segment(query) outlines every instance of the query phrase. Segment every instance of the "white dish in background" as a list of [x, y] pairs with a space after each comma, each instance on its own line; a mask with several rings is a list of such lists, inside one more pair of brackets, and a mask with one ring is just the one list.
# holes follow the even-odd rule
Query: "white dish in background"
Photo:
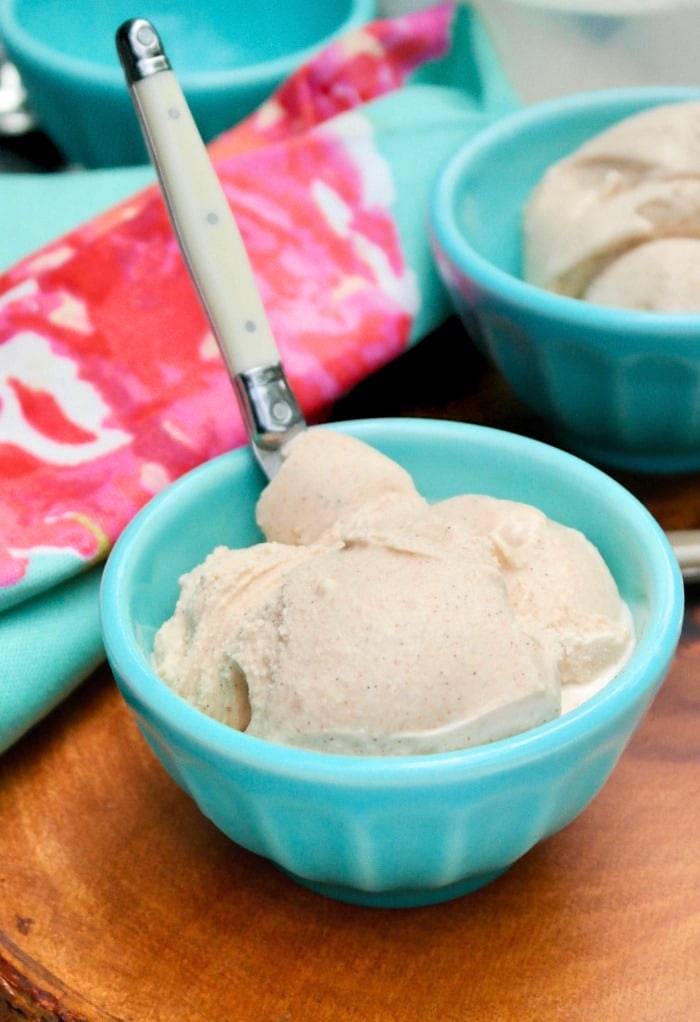
[[493, 39], [494, 46], [516, 91], [525, 104], [573, 92], [630, 85], [696, 85], [698, 81], [697, 41], [700, 36], [700, 0], [471, 0]]

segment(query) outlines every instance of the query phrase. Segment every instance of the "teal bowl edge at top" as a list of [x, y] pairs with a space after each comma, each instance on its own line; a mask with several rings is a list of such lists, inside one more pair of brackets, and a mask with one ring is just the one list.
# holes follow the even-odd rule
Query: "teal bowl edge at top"
[[[243, 53], [243, 42], [235, 43], [241, 54], [232, 53], [230, 65], [208, 66], [205, 51], [203, 69], [192, 67], [186, 55], [208, 50], [194, 38], [183, 39], [180, 31], [169, 24], [173, 9], [160, 11], [152, 5], [147, 12], [130, 9], [125, 3], [113, 4], [114, 24], [102, 5], [92, 11], [93, 18], [98, 12], [104, 23], [102, 30], [91, 23], [92, 39], [98, 38], [99, 48], [87, 39], [83, 50], [74, 46], [68, 54], [53, 46], [50, 39], [34, 37], [14, 16], [20, 0], [0, 0], [0, 36], [7, 54], [20, 72], [32, 110], [67, 162], [92, 170], [148, 164], [148, 155], [114, 47], [114, 36], [120, 24], [129, 18], [148, 13], [161, 36], [205, 143], [226, 131], [259, 107], [283, 81], [326, 46], [371, 20], [376, 14], [376, 0], [346, 0], [347, 18], [339, 14], [333, 25], [329, 25], [328, 6], [317, 0], [315, 10], [323, 16], [319, 31], [294, 42], [281, 32], [279, 46], [262, 48], [260, 53]], [[86, 20], [66, 10], [66, 20], [84, 34]], [[312, 23], [313, 9], [302, 5], [307, 22]], [[251, 16], [239, 5], [227, 5], [233, 16], [240, 6], [245, 18]], [[237, 39], [236, 29], [232, 25], [230, 38]]]
[[[291, 73], [323, 46], [332, 42], [345, 32], [360, 27], [376, 16], [377, 8], [376, 0], [347, 0], [347, 16], [335, 26], [330, 33], [289, 53], [263, 58], [253, 63], [224, 69], [194, 71], [190, 68], [176, 70], [180, 79], [186, 82], [188, 94], [220, 87], [228, 81], [234, 80], [243, 83], [261, 78], [279, 80]], [[33, 36], [17, 18], [16, 9], [21, 0], [0, 0], [0, 35], [10, 53], [26, 55], [27, 60], [36, 66], [49, 65], [56, 73], [70, 77], [74, 76], [86, 83], [95, 82], [122, 88], [125, 80], [116, 58], [110, 67], [90, 58], [90, 47], [86, 44], [84, 58], [66, 54]], [[112, 41], [122, 19], [139, 16], [138, 12], [129, 14], [127, 5], [120, 5], [120, 12], [115, 23], [105, 24], [105, 30]], [[82, 31], [82, 20], [73, 18], [77, 28]], [[157, 13], [151, 16], [158, 30]]]

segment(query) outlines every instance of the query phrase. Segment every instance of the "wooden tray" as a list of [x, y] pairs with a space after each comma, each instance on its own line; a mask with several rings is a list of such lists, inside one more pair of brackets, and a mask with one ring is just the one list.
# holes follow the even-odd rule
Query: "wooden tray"
[[[690, 592], [683, 636], [669, 679], [603, 791], [575, 822], [531, 851], [495, 883], [458, 901], [419, 910], [376, 910], [336, 903], [302, 889], [270, 865], [224, 838], [172, 782], [145, 746], [105, 667], [100, 670], [54, 713], [0, 759], [0, 1019], [86, 1022], [480, 1022], [575, 1020], [603, 1022], [694, 1022], [700, 1005], [700, 770], [700, 605]], [[464, 350], [459, 331], [443, 331], [358, 390], [336, 410], [338, 418], [380, 414], [442, 415], [545, 435], [491, 371]], [[666, 528], [700, 525], [700, 488], [698, 476], [623, 480], [644, 499]]]

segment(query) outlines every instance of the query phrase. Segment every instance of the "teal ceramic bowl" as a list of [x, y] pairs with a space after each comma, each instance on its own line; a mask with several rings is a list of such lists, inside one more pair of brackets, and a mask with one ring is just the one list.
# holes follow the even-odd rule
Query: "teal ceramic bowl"
[[0, 35], [9, 56], [18, 69], [38, 119], [68, 160], [90, 168], [147, 163], [147, 154], [115, 51], [114, 38], [118, 25], [135, 16], [148, 18], [159, 32], [205, 142], [233, 125], [257, 106], [312, 53], [341, 34], [369, 20], [374, 15], [375, 0], [256, 0], [255, 4], [210, 0], [206, 3], [185, 5], [175, 0], [149, 0], [140, 5], [124, 0], [87, 0], [78, 7], [59, 0], [0, 0]]
[[603, 691], [572, 713], [520, 736], [463, 751], [412, 757], [348, 757], [291, 748], [239, 733], [197, 711], [158, 679], [149, 665], [154, 633], [175, 607], [179, 576], [199, 563], [217, 543], [244, 547], [261, 538], [254, 524], [254, 507], [261, 488], [260, 473], [246, 447], [205, 464], [163, 491], [128, 526], [108, 559], [101, 590], [101, 618], [107, 655], [118, 684], [148, 743], [177, 783], [189, 793], [205, 815], [236, 843], [271, 860], [303, 885], [334, 898], [369, 905], [400, 907], [435, 903], [462, 895], [492, 881], [538, 842], [562, 828], [582, 812], [607, 779], [665, 677], [679, 638], [684, 600], [680, 574], [663, 532], [635, 497], [599, 470], [557, 449], [504, 432], [460, 423], [386, 419], [342, 424], [343, 429], [377, 447], [407, 467], [425, 496], [438, 500], [466, 490], [528, 501], [561, 521], [581, 529], [599, 546], [632, 610], [637, 634], [636, 650], [624, 671]]
[[437, 264], [457, 310], [476, 345], [490, 357], [520, 399], [543, 418], [566, 446], [603, 465], [650, 472], [671, 472], [700, 469], [700, 315], [674, 315], [611, 309], [552, 294], [521, 280], [521, 219], [524, 205], [547, 167], [611, 124], [646, 108], [663, 103], [700, 98], [698, 89], [649, 87], [619, 89], [579, 94], [537, 104], [510, 115], [485, 130], [455, 153], [439, 176], [432, 196], [431, 233]]

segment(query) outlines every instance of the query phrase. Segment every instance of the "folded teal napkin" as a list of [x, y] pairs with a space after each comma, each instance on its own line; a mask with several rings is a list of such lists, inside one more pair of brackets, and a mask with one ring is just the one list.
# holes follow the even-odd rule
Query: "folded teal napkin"
[[[126, 522], [165, 484], [206, 459], [247, 440], [228, 379], [195, 296], [149, 167], [127, 170], [0, 178], [0, 258], [9, 267], [0, 277], [0, 722], [0, 751], [4, 750], [88, 676], [103, 658], [97, 610], [101, 565]], [[309, 421], [320, 421], [340, 395], [438, 326], [452, 311], [433, 264], [427, 233], [430, 188], [438, 171], [452, 152], [473, 133], [517, 104], [478, 18], [467, 6], [441, 5], [401, 17], [374, 22], [325, 50], [288, 80], [255, 114], [210, 144], [210, 153], [242, 232], [289, 376]]]

